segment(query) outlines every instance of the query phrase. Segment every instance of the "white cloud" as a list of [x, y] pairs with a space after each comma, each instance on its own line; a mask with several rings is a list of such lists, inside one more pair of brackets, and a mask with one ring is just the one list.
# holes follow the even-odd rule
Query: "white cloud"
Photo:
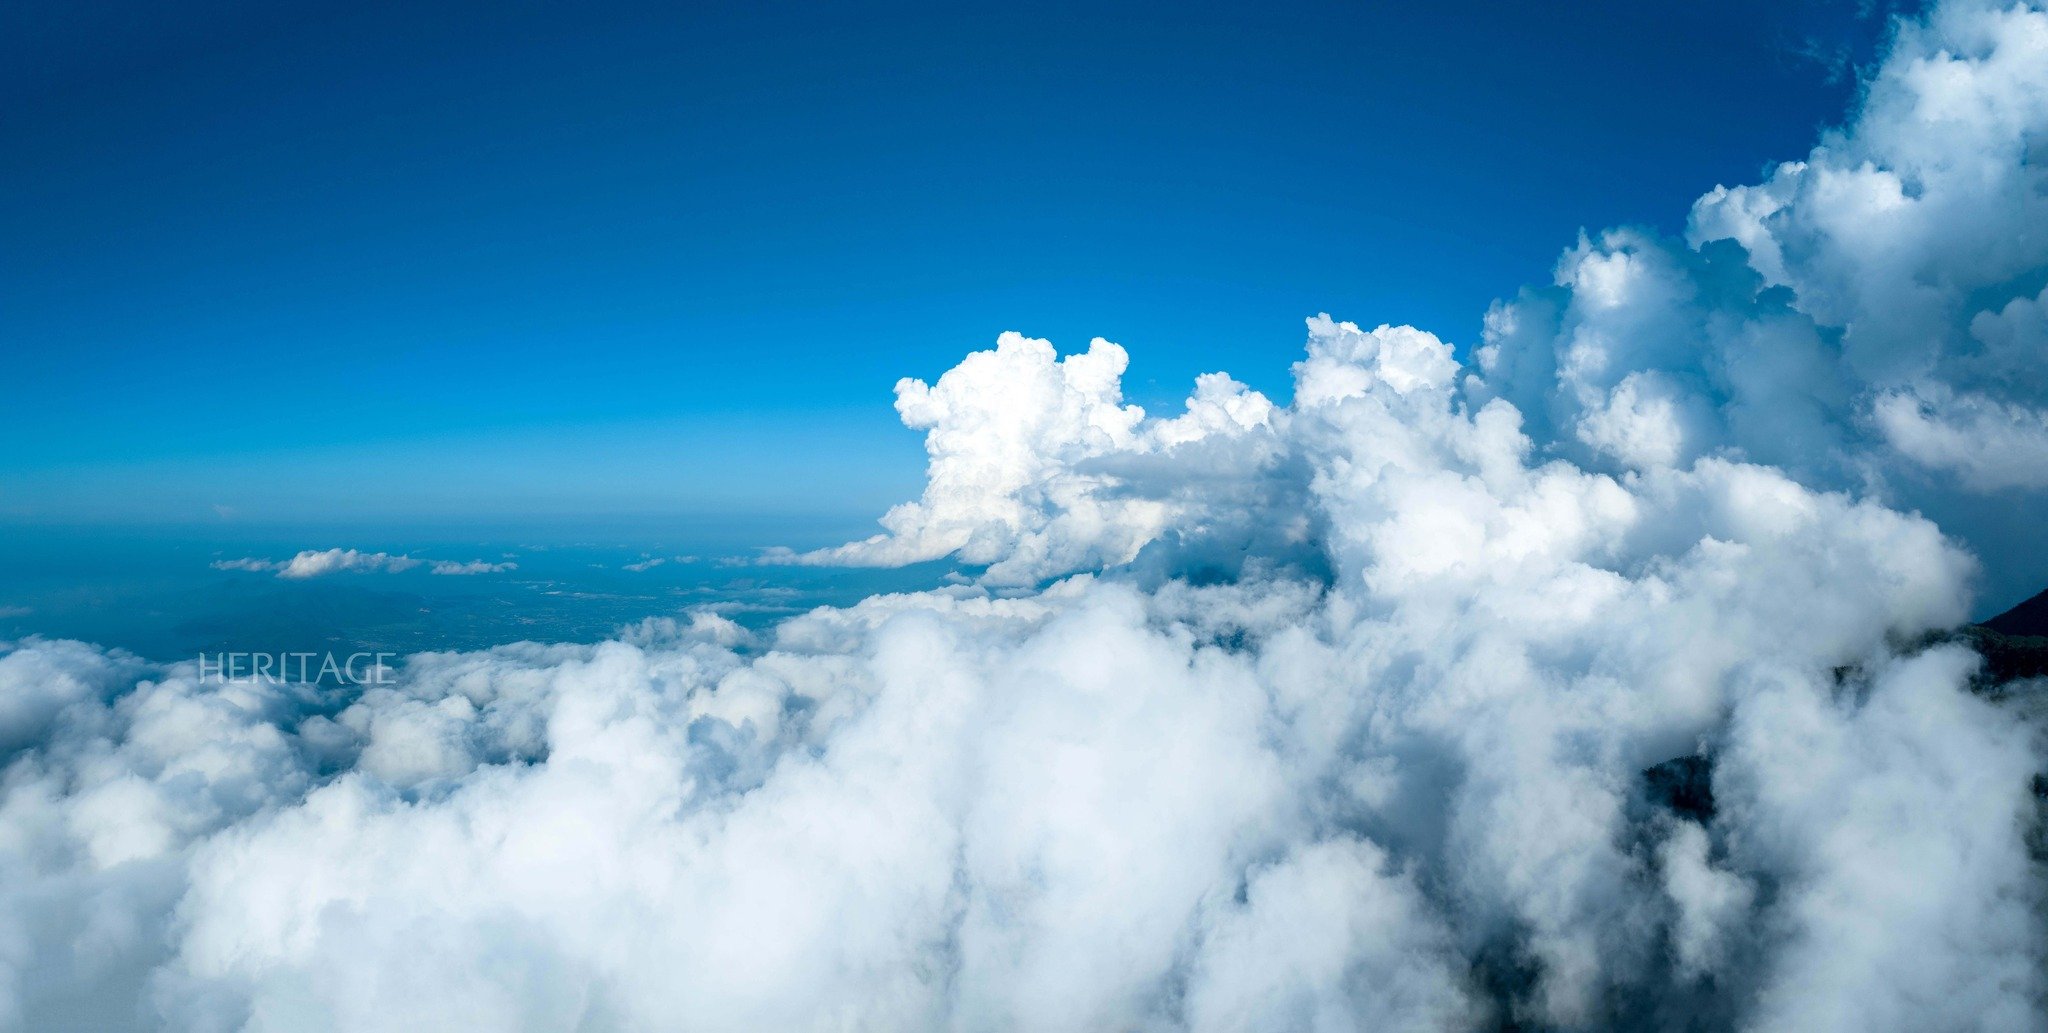
[[[1684, 242], [1633, 229], [1589, 235], [1562, 256], [1553, 286], [1525, 292], [1491, 312], [1460, 397], [1474, 411], [1495, 399], [1511, 402], [1537, 448], [1606, 473], [1683, 467], [1721, 455], [1776, 466], [1810, 487], [1863, 492], [1897, 508], [1926, 512], [1971, 546], [2000, 556], [1986, 571], [1988, 597], [2001, 608], [2048, 584], [2048, 555], [2029, 522], [1987, 514], [2040, 511], [2048, 494], [2048, 198], [2038, 140], [2048, 133], [2048, 29], [2039, 6], [1952, 2], [1904, 28], [1850, 123], [1754, 186], [1716, 187], [1696, 202]], [[930, 384], [902, 381], [897, 404], [907, 426], [924, 431], [931, 459], [924, 496], [885, 515], [883, 534], [839, 548], [770, 554], [770, 562], [894, 565], [949, 556], [988, 568], [983, 582], [1013, 586], [1134, 561], [1150, 546], [1214, 563], [1234, 553], [1263, 550], [1299, 561], [1301, 496], [1314, 456], [1298, 414], [1383, 376], [1398, 390], [1458, 373], [1447, 348], [1413, 328], [1350, 329], [1318, 320], [1291, 407], [1278, 407], [1219, 373], [1202, 381], [1185, 414], [1162, 420], [1121, 401], [1125, 352], [1106, 341], [1062, 359], [1048, 343], [1010, 334]], [[1317, 352], [1374, 349], [1317, 371]]]
[[468, 576], [511, 571], [517, 569], [518, 564], [512, 561], [494, 562], [482, 560], [476, 560], [467, 562], [445, 561], [431, 561], [430, 574], [448, 576]]
[[431, 574], [446, 576], [471, 576], [517, 570], [517, 562], [422, 560], [406, 555], [333, 548], [325, 550], [304, 550], [285, 562], [251, 558], [217, 561], [211, 563], [212, 569], [255, 572], [275, 572], [278, 577], [288, 579], [306, 579], [340, 573], [399, 573], [427, 564]]
[[[1314, 503], [1331, 511], [1344, 573], [1336, 583], [1248, 578], [1203, 587], [1080, 577], [1014, 600], [965, 586], [812, 612], [757, 640], [710, 612], [634, 628], [625, 642], [421, 656], [332, 716], [274, 684], [202, 685], [192, 664], [152, 669], [75, 644], [30, 644], [0, 661], [0, 699], [43, 699], [12, 724], [25, 744], [0, 807], [0, 907], [30, 944], [71, 944], [90, 921], [127, 932], [93, 942], [90, 965], [52, 946], [1, 957], [21, 1023], [39, 1027], [101, 1000], [139, 1001], [178, 1027], [420, 1029], [500, 1026], [766, 1028], [1458, 1028], [1503, 1017], [1579, 1026], [1633, 1026], [1628, 1009], [1701, 1002], [1747, 1022], [1922, 1029], [1951, 1014], [2023, 1020], [2040, 989], [2023, 819], [2038, 751], [2011, 710], [1970, 695], [1960, 652], [1894, 655], [1892, 645], [1959, 619], [1970, 564], [1926, 522], [1730, 462], [1628, 479], [1521, 461], [1528, 444], [1452, 407], [1447, 385], [1399, 392], [1385, 378], [1318, 416], [1330, 450]], [[1704, 742], [1714, 746], [1720, 810], [1705, 826], [1658, 816], [1637, 772]], [[1418, 506], [1469, 528], [1421, 561], [1402, 548]], [[1901, 984], [1893, 972], [1909, 956], [1927, 979]]]
[[1952, 470], [1970, 490], [1988, 492], [2004, 488], [2037, 489], [2048, 485], [2048, 410], [2002, 402], [1981, 394], [1958, 395], [1939, 385], [1923, 385], [1918, 388], [1884, 393], [1872, 400], [1872, 417], [1885, 440], [1902, 455], [1931, 468]]
[[380, 552], [366, 553], [351, 549], [334, 548], [322, 551], [309, 550], [300, 552], [284, 564], [278, 574], [280, 578], [301, 579], [343, 572], [400, 572], [420, 565], [422, 561], [406, 556]]
[[282, 570], [285, 564], [274, 561], [255, 558], [238, 558], [238, 559], [214, 561], [210, 565], [212, 569], [228, 571], [271, 572]]
[[2043, 364], [2042, 270], [2048, 267], [2048, 207], [2038, 142], [2048, 127], [2048, 28], [2039, 5], [1955, 2], [1903, 26], [1892, 53], [1869, 80], [1861, 110], [1802, 160], [1781, 164], [1759, 185], [1714, 188], [1695, 204], [1685, 245], [1629, 230], [1598, 235], [1564, 256], [1553, 288], [1525, 293], [1490, 317], [1474, 396], [1511, 398], [1541, 438], [1556, 438], [1565, 454], [1628, 469], [1687, 464], [1700, 455], [1729, 451], [1785, 468], [1809, 484], [1871, 491], [1891, 504], [1932, 513], [1979, 548], [2002, 554], [1988, 587], [2006, 605], [2048, 582], [2048, 555], [2006, 525], [1970, 517], [1980, 495], [2004, 496], [2007, 506], [2038, 511], [2048, 500], [2048, 364]]
[[1199, 525], [1206, 506], [1199, 487], [1185, 481], [1186, 468], [1206, 463], [1218, 478], [1243, 478], [1247, 456], [1257, 454], [1275, 409], [1266, 398], [1221, 374], [1203, 378], [1183, 417], [1147, 421], [1141, 408], [1122, 404], [1120, 378], [1129, 361], [1122, 347], [1097, 338], [1087, 352], [1060, 358], [1049, 343], [1012, 333], [1002, 335], [995, 350], [974, 353], [932, 385], [910, 378], [897, 383], [897, 408], [907, 426], [927, 430], [928, 483], [921, 499], [895, 507], [881, 520], [886, 532], [860, 542], [801, 554], [773, 550], [769, 562], [893, 566], [950, 556], [988, 568], [988, 583], [1025, 584], [1074, 570], [1126, 563], [1170, 527]]

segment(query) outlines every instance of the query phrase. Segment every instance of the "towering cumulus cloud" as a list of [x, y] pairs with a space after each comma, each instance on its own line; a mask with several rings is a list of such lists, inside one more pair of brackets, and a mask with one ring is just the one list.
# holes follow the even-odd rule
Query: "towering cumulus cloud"
[[1184, 415], [1155, 419], [1121, 400], [1122, 349], [1100, 340], [1076, 356], [1013, 334], [931, 383], [904, 381], [897, 408], [928, 437], [930, 484], [872, 539], [779, 562], [895, 564], [952, 556], [979, 581], [812, 612], [756, 636], [714, 615], [647, 622], [614, 642], [412, 656], [397, 681], [336, 702], [290, 684], [226, 683], [74, 643], [21, 643], [0, 657], [0, 1024], [18, 1029], [345, 1030], [1456, 1030], [1461, 1029], [2030, 1030], [2048, 1028], [2048, 840], [2042, 829], [2048, 682], [1996, 682], [1952, 630], [1994, 594], [2048, 583], [2042, 543], [2048, 222], [2048, 11], [1954, 2], [1903, 30], [1852, 124], [1757, 186], [1713, 191], [1695, 207], [1687, 242], [1617, 230], [1579, 243], [1555, 280], [1496, 308], [1469, 367], [1426, 331], [1315, 320], [1286, 406], [1219, 374], [1201, 379]]
[[1889, 59], [1867, 83], [1862, 110], [1846, 129], [1826, 135], [1805, 160], [1781, 164], [1760, 185], [1714, 189], [1694, 204], [1686, 247], [1621, 230], [1583, 241], [1560, 262], [1554, 287], [1525, 294], [1490, 313], [1478, 393], [1506, 397], [1568, 458], [1611, 470], [1687, 465], [1700, 456], [1731, 453], [1781, 467], [1807, 484], [1847, 489], [1930, 515], [1985, 553], [1990, 597], [2007, 606], [2048, 583], [2048, 550], [2038, 543], [2039, 516], [2048, 497], [2048, 120], [2048, 31], [2037, 5], [1947, 4], [1902, 29]]
[[909, 427], [927, 429], [928, 485], [921, 499], [895, 507], [881, 520], [888, 533], [846, 545], [802, 554], [770, 553], [770, 562], [893, 566], [950, 556], [987, 567], [983, 581], [1003, 585], [1032, 584], [1049, 576], [1129, 563], [1149, 543], [1166, 534], [1260, 505], [1265, 501], [1240, 489], [1221, 501], [1206, 496], [1220, 482], [1238, 486], [1274, 457], [1274, 404], [1221, 373], [1202, 377], [1183, 417], [1148, 421], [1142, 409], [1122, 404], [1120, 380], [1129, 359], [1121, 347], [1097, 338], [1085, 353], [1059, 358], [1050, 343], [1007, 332], [992, 351], [975, 353], [932, 385], [908, 378], [897, 384], [897, 409]]

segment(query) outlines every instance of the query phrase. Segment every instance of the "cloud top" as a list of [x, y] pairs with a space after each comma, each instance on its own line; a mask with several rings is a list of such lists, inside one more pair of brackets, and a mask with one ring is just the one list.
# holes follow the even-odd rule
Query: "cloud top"
[[1850, 122], [1755, 185], [1713, 188], [1694, 204], [1683, 241], [1625, 228], [1584, 237], [1561, 257], [1553, 282], [1495, 306], [1463, 372], [1442, 342], [1420, 330], [1311, 321], [1309, 357], [1296, 367], [1293, 403], [1283, 407], [1221, 374], [1202, 378], [1182, 414], [1158, 418], [1121, 402], [1124, 350], [1103, 340], [1062, 359], [1048, 343], [1010, 333], [930, 384], [899, 382], [897, 407], [908, 427], [924, 431], [930, 460], [924, 496], [889, 511], [878, 536], [832, 549], [770, 553], [769, 562], [895, 565], [949, 556], [986, 569], [985, 583], [1015, 585], [1131, 563], [1149, 547], [1174, 554], [1167, 569], [1213, 566], [1220, 549], [1293, 551], [1305, 482], [1317, 474], [1317, 421], [1299, 417], [1384, 379], [1397, 393], [1455, 378], [1458, 403], [1473, 412], [1507, 401], [1536, 450], [1610, 474], [1686, 468], [1710, 456], [1771, 466], [1816, 489], [1853, 491], [1899, 509], [1924, 511], [1973, 548], [1999, 557], [1985, 572], [1993, 609], [2011, 605], [2048, 583], [2048, 556], [2032, 526], [2048, 491], [2048, 185], [2037, 142], [2048, 129], [2048, 42], [2038, 7], [1950, 3], [1903, 27]]

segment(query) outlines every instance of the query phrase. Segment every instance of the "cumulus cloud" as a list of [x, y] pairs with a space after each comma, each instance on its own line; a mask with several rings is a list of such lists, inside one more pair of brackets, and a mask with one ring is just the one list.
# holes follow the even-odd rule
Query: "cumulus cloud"
[[283, 564], [277, 575], [282, 578], [301, 579], [343, 572], [400, 572], [420, 565], [421, 561], [411, 557], [380, 552], [366, 553], [351, 549], [334, 548], [322, 551], [302, 551]]
[[[1317, 498], [1348, 514], [1338, 581], [1247, 578], [1207, 585], [1080, 576], [1014, 599], [963, 586], [805, 614], [756, 639], [713, 613], [640, 625], [615, 642], [422, 655], [336, 711], [274, 682], [206, 684], [192, 664], [157, 667], [71, 643], [28, 643], [0, 661], [1, 698], [19, 700], [0, 846], [19, 951], [3, 956], [18, 1024], [39, 1029], [138, 1001], [147, 1026], [256, 1029], [613, 1028], [1471, 1028], [1501, 1022], [1638, 1029], [1666, 1008], [1766, 1028], [1930, 1028], [1956, 1016], [2024, 1029], [2040, 1005], [2039, 870], [2024, 844], [2039, 746], [2011, 708], [1970, 693], [1967, 652], [1895, 648], [1961, 618], [1970, 561], [1925, 521], [1726, 461], [1634, 480], [1522, 460], [1528, 441], [1453, 408], [1447, 387], [1396, 392], [1384, 377], [1323, 414], [1332, 450]], [[1705, 746], [1713, 757], [1714, 814], [1679, 817], [1644, 788], [1643, 768]], [[1408, 523], [1456, 513], [1461, 547], [1411, 556]]]
[[[2039, 6], [1952, 2], [1901, 28], [1888, 58], [1869, 76], [1861, 108], [1802, 159], [1779, 165], [1758, 185], [1714, 187], [1694, 204], [1684, 240], [1626, 227], [1586, 236], [1560, 258], [1553, 281], [1494, 307], [1458, 389], [1469, 407], [1508, 400], [1543, 453], [1608, 473], [1678, 468], [1715, 455], [1776, 466], [1810, 487], [1859, 492], [1898, 509], [1924, 511], [1969, 545], [2000, 558], [1985, 569], [1987, 599], [2002, 609], [2048, 584], [2048, 560], [2031, 517], [2048, 504], [2048, 177], [2039, 142], [2048, 132], [2048, 40]], [[1319, 392], [1348, 389], [1302, 373], [1293, 406], [1281, 407], [1219, 373], [1202, 381], [1183, 414], [1160, 419], [1120, 400], [1125, 352], [1103, 340], [1062, 359], [1048, 343], [1009, 334], [930, 384], [901, 381], [896, 405], [907, 426], [925, 431], [930, 461], [926, 493], [883, 517], [884, 534], [836, 548], [770, 554], [770, 562], [892, 565], [947, 556], [988, 568], [986, 583], [1015, 585], [1130, 562], [1155, 542], [1184, 551], [1287, 523], [1301, 512], [1299, 484], [1311, 465], [1291, 424]], [[1310, 363], [1317, 348], [1412, 347], [1428, 335], [1405, 327], [1348, 335], [1325, 321], [1312, 330]], [[1458, 375], [1440, 348], [1432, 371], [1390, 362], [1398, 377]], [[1240, 519], [1248, 504], [1265, 510], [1257, 521]], [[1241, 548], [1286, 546], [1273, 536]]]
[[[2035, 97], [2048, 85], [2048, 12], [1955, 3], [1904, 29], [1855, 122], [1765, 188], [1709, 194], [1690, 244], [1617, 231], [1568, 251], [1556, 284], [1496, 308], [1471, 368], [1428, 332], [1314, 319], [1286, 406], [1219, 375], [1200, 381], [1184, 413], [1154, 418], [1121, 401], [1122, 349], [1099, 340], [1077, 356], [1013, 334], [938, 379], [898, 385], [898, 410], [927, 436], [930, 483], [871, 539], [779, 562], [889, 564], [951, 556], [984, 569], [974, 582], [815, 610], [754, 633], [708, 610], [638, 623], [606, 642], [411, 656], [392, 681], [340, 699], [309, 686], [219, 680], [72, 642], [12, 643], [0, 669], [0, 1028], [1164, 1030], [1488, 1029], [2029, 1030], [2048, 1022], [2048, 830], [2043, 829], [2048, 681], [1989, 684], [1976, 655], [1945, 633], [1969, 617], [1982, 569], [2036, 563], [2039, 545], [1952, 517], [2030, 503], [2030, 456], [1975, 454], [2024, 443], [2044, 397], [1983, 370], [2039, 368], [2041, 263], [2011, 220], [2034, 217]], [[1964, 166], [2009, 209], [1990, 220], [1950, 175]], [[1876, 174], [1927, 163], [1887, 201]], [[1949, 509], [1908, 505], [1939, 487]]]
[[895, 507], [881, 519], [886, 531], [864, 541], [803, 553], [770, 551], [768, 562], [894, 566], [951, 556], [986, 568], [989, 583], [1028, 584], [1059, 573], [1128, 563], [1169, 528], [1197, 530], [1236, 498], [1208, 499], [1192, 477], [1241, 482], [1254, 475], [1270, 441], [1274, 406], [1265, 397], [1220, 373], [1201, 378], [1184, 414], [1170, 420], [1148, 420], [1140, 407], [1122, 404], [1120, 380], [1129, 360], [1122, 347], [1097, 338], [1084, 353], [1060, 357], [1049, 342], [1006, 332], [992, 351], [975, 352], [932, 385], [908, 377], [896, 385], [897, 409], [907, 426], [927, 430], [928, 483], [921, 499]]
[[2048, 193], [2039, 142], [2048, 130], [2048, 34], [2038, 5], [1949, 3], [1902, 27], [1890, 55], [1867, 81], [1861, 110], [1802, 159], [1781, 164], [1757, 185], [1715, 188], [1695, 203], [1684, 243], [1634, 231], [1613, 231], [1581, 242], [1559, 265], [1555, 287], [1525, 293], [1491, 313], [1473, 393], [1510, 398], [1564, 456], [1631, 469], [1686, 463], [1703, 454], [1732, 453], [1783, 467], [1810, 484], [1864, 490], [1892, 505], [1926, 511], [1982, 550], [2000, 554], [1989, 588], [2006, 605], [2048, 582], [2048, 555], [2012, 523], [1973, 519], [1973, 512], [1999, 507], [2038, 513], [2048, 498], [2048, 364], [2044, 364], [2043, 271], [2048, 268]]

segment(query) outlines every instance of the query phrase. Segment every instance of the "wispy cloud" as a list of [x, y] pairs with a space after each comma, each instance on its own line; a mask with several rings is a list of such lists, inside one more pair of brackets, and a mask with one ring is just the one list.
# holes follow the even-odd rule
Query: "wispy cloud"
[[285, 561], [251, 558], [214, 561], [211, 565], [216, 570], [259, 572], [273, 572], [280, 578], [300, 580], [342, 573], [399, 573], [429, 564], [429, 572], [436, 575], [465, 576], [502, 572], [518, 569], [515, 562], [424, 560], [407, 555], [398, 555], [382, 552], [364, 552], [353, 549], [304, 550]]
[[231, 571], [262, 572], [271, 572], [282, 570], [285, 564], [269, 560], [254, 558], [239, 558], [237, 559], [213, 561], [210, 565], [212, 569]]
[[517, 570], [518, 564], [510, 561], [494, 562], [476, 560], [467, 562], [441, 561], [433, 561], [430, 570], [433, 575], [456, 576], [469, 576]]

